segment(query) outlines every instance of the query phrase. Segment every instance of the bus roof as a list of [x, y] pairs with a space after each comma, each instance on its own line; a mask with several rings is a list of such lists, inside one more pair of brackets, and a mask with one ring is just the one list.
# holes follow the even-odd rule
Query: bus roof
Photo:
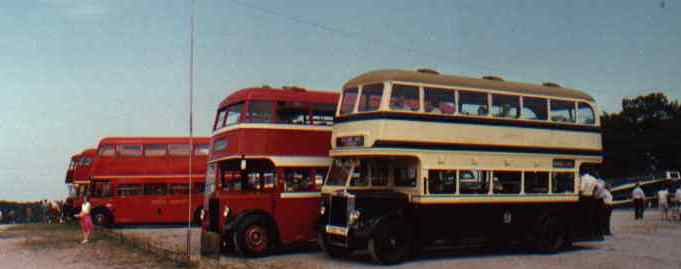
[[89, 148], [84, 150], [78, 155], [81, 156], [96, 156], [97, 152], [97, 149], [93, 148]]
[[265, 86], [261, 87], [254, 87], [241, 89], [227, 96], [219, 105], [219, 110], [229, 105], [247, 100], [278, 101], [301, 102], [309, 103], [336, 104], [338, 100], [339, 95], [337, 92], [329, 91], [318, 91], [308, 90], [301, 87], [294, 87], [271, 88]]
[[[101, 139], [99, 143], [100, 145], [105, 144], [186, 144], [190, 141], [189, 137], [106, 137]], [[208, 144], [210, 139], [209, 137], [193, 137], [193, 144]]]
[[529, 94], [553, 97], [558, 97], [580, 99], [590, 101], [594, 101], [593, 97], [579, 90], [561, 87], [556, 84], [549, 86], [515, 82], [503, 81], [499, 79], [488, 79], [449, 75], [443, 75], [431, 72], [423, 72], [407, 70], [386, 69], [367, 72], [356, 77], [345, 83], [344, 88], [373, 83], [378, 83], [386, 81], [397, 81], [430, 84], [448, 86], [459, 86], [502, 91], [520, 94]]

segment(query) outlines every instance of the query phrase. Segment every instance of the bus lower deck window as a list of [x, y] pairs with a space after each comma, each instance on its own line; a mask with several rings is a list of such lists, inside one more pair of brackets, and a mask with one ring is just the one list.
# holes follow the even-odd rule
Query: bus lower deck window
[[574, 193], [575, 179], [573, 172], [552, 172], [552, 193]]
[[456, 192], [456, 171], [450, 171], [430, 170], [428, 178], [428, 187], [429, 193], [436, 194], [452, 194]]

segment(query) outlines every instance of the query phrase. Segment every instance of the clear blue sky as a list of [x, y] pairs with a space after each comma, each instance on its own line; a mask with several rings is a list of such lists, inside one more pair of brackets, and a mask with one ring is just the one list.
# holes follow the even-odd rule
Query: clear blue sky
[[[209, 127], [217, 104], [233, 90], [254, 85], [302, 85], [312, 88], [334, 90], [355, 75], [373, 69], [431, 67], [443, 73], [476, 76], [495, 74], [510, 80], [531, 82], [554, 81], [566, 86], [582, 89], [594, 95], [603, 110], [618, 112], [621, 98], [659, 90], [677, 100], [681, 96], [681, 2], [677, 1], [383, 1], [260, 1], [196, 0], [195, 130], [197, 135], [209, 135]], [[63, 180], [69, 157], [87, 147], [94, 147], [99, 138], [106, 136], [184, 135], [187, 131], [188, 39], [190, 1], [94, 0], [26, 0], [0, 2], [0, 104], [3, 108], [0, 119], [0, 199], [26, 200], [64, 198], [66, 191]]]

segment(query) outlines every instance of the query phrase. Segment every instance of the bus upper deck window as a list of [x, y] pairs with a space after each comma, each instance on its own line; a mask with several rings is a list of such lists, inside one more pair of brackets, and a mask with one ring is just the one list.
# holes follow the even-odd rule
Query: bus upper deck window
[[328, 126], [333, 124], [335, 114], [336, 104], [311, 104], [312, 120], [314, 125], [323, 125]]
[[88, 157], [85, 157], [81, 158], [81, 159], [79, 163], [80, 166], [89, 166], [92, 162], [92, 158]]
[[248, 101], [248, 113], [246, 114], [245, 121], [252, 123], [272, 123], [273, 109], [274, 103], [270, 101]]
[[225, 109], [218, 111], [216, 118], [213, 131], [214, 130], [216, 130], [220, 128], [224, 127], [226, 115], [227, 115], [227, 111]]
[[240, 119], [243, 106], [243, 103], [237, 103], [239, 104], [234, 104], [230, 105], [227, 109], [227, 113], [225, 123], [225, 125], [229, 125], [233, 124], [238, 123]]
[[358, 107], [358, 111], [361, 112], [375, 111], [379, 109], [380, 104], [383, 93], [383, 84], [374, 84], [368, 85], [363, 86], [360, 97]]
[[509, 118], [517, 118], [520, 116], [519, 109], [519, 96], [492, 94], [492, 114], [494, 117]]
[[414, 111], [418, 111], [420, 106], [419, 103], [419, 88], [415, 86], [410, 86], [395, 84], [392, 89], [392, 92], [390, 102], [390, 108], [393, 110]]
[[189, 155], [191, 151], [189, 144], [172, 144], [168, 145], [168, 154], [171, 156], [189, 156]]
[[291, 124], [310, 124], [310, 119], [309, 108], [306, 103], [294, 102], [277, 102], [276, 111], [276, 117], [278, 123]]
[[548, 108], [547, 99], [530, 97], [523, 97], [523, 106], [521, 116], [523, 119], [536, 120], [547, 120], [548, 116]]
[[144, 145], [144, 155], [148, 157], [156, 157], [165, 156], [166, 154], [166, 149], [167, 149], [166, 145], [160, 144], [147, 144], [149, 145]]
[[100, 146], [98, 154], [100, 155], [98, 156], [114, 156], [115, 154], [115, 150], [114, 145], [103, 145], [101, 146]]
[[196, 144], [194, 150], [194, 155], [197, 156], [207, 156], [209, 153], [209, 145], [207, 144]]
[[486, 93], [463, 91], [459, 91], [459, 100], [458, 109], [459, 113], [465, 115], [484, 116], [488, 115], [488, 96]]
[[142, 156], [143, 153], [142, 149], [142, 145], [118, 145], [117, 148], [118, 152], [121, 156], [136, 157]]
[[572, 122], [572, 123], [576, 122], [575, 107], [575, 103], [571, 101], [551, 100], [550, 104], [551, 110], [551, 121], [558, 122]]
[[357, 97], [358, 89], [356, 88], [348, 88], [343, 91], [340, 110], [340, 115], [343, 115], [352, 113], [354, 108], [355, 102], [357, 101]]
[[424, 106], [425, 112], [440, 114], [453, 114], [455, 111], [455, 92], [450, 90], [442, 89], [428, 88], [424, 88]]
[[595, 114], [592, 108], [589, 104], [585, 103], [579, 102], [578, 109], [578, 123], [583, 124], [595, 124]]

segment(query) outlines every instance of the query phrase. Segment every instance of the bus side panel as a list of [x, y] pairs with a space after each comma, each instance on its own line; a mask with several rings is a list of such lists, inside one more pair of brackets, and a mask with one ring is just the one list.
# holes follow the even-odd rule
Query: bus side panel
[[[412, 214], [419, 220], [416, 227], [420, 238], [426, 243], [444, 239], [453, 242], [494, 242], [523, 240], [530, 236], [540, 217], [551, 215], [559, 217], [568, 228], [575, 227], [577, 239], [588, 240], [593, 239], [594, 229], [589, 229], [590, 225], [585, 220], [586, 216], [583, 209], [576, 203], [498, 203], [496, 204], [440, 204], [418, 205], [413, 208]], [[578, 223], [582, 225], [574, 226]]]

